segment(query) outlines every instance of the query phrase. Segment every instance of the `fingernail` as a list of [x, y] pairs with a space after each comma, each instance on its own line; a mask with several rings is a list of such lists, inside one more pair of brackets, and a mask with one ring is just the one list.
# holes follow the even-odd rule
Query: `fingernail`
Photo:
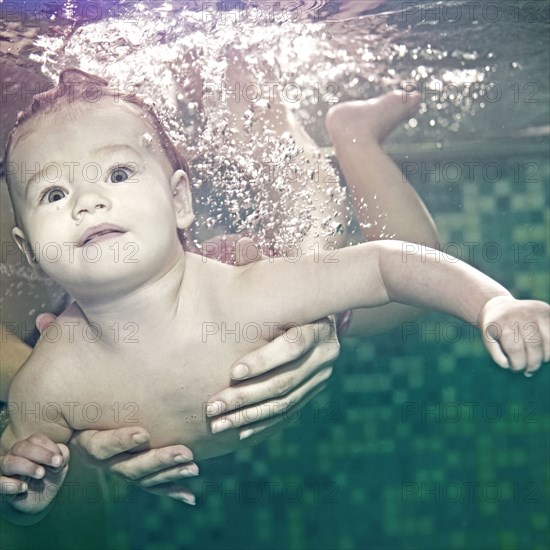
[[211, 428], [212, 433], [218, 433], [226, 430], [232, 427], [232, 425], [233, 425], [231, 421], [227, 419], [220, 419], [213, 422]]
[[44, 468], [40, 467], [38, 467], [35, 471], [35, 477], [40, 478], [44, 476], [45, 472]]
[[199, 473], [198, 465], [194, 464], [186, 468], [181, 469], [179, 472], [182, 477], [188, 477], [197, 476]]
[[189, 452], [190, 453], [184, 453], [176, 455], [173, 460], [175, 464], [187, 462], [193, 459], [193, 455]]
[[132, 442], [137, 445], [142, 444], [148, 441], [149, 439], [147, 435], [146, 434], [138, 433], [139, 434], [134, 434], [132, 437]]
[[183, 496], [181, 500], [187, 504], [194, 506], [196, 505], [196, 500], [195, 496]]
[[252, 429], [244, 429], [246, 430], [242, 430], [239, 435], [240, 440], [243, 440], [251, 436], [254, 432], [254, 430]]
[[62, 462], [62, 458], [59, 456], [57, 455], [53, 457], [51, 462], [53, 466], [58, 467], [56, 466], [60, 466]]
[[22, 491], [25, 492], [28, 490], [28, 486], [27, 483], [23, 483], [22, 486]]
[[215, 416], [224, 412], [226, 408], [226, 404], [222, 401], [217, 401], [207, 404], [206, 410], [206, 414], [208, 417]]
[[248, 375], [249, 371], [249, 367], [243, 364], [237, 364], [231, 371], [231, 377], [234, 379], [240, 379]]

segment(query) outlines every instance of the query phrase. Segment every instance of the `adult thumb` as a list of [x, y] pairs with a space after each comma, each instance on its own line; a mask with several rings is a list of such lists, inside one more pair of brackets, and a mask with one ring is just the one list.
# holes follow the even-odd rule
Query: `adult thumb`
[[235, 262], [237, 266], [242, 266], [267, 258], [261, 252], [260, 246], [254, 242], [254, 240], [248, 237], [242, 237], [236, 242], [235, 251]]
[[57, 316], [51, 313], [42, 313], [37, 316], [35, 321], [36, 327], [41, 335], [45, 331], [48, 326], [54, 322], [57, 318]]

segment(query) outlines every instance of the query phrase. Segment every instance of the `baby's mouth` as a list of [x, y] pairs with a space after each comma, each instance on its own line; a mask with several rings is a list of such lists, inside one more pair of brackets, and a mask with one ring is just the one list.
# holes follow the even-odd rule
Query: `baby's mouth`
[[126, 230], [118, 226], [111, 224], [100, 224], [86, 230], [79, 240], [78, 245], [80, 247], [84, 246], [90, 243], [94, 243], [102, 240], [126, 233]]

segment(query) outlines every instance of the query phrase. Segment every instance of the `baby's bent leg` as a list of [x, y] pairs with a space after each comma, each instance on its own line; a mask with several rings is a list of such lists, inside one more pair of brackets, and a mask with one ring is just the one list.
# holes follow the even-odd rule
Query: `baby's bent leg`
[[356, 213], [366, 240], [389, 238], [426, 244], [433, 247], [438, 240], [437, 231], [433, 220], [425, 206], [411, 185], [407, 182], [394, 162], [381, 148], [381, 143], [398, 125], [406, 120], [418, 110], [420, 94], [412, 95], [397, 90], [371, 100], [342, 103], [331, 108], [326, 117], [326, 127], [335, 148], [337, 157], [352, 197]]

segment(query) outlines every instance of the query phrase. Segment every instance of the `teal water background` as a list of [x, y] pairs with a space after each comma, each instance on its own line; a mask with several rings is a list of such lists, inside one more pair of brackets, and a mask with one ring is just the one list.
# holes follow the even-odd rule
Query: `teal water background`
[[[488, 356], [478, 335], [461, 322], [447, 316], [431, 313], [388, 334], [343, 344], [330, 387], [298, 417], [289, 417], [290, 428], [254, 449], [202, 463], [197, 509], [132, 493], [137, 502], [117, 510], [114, 531], [133, 548], [360, 549], [546, 549], [549, 541], [550, 461], [548, 388], [550, 381], [548, 364], [532, 379], [498, 368]], [[517, 157], [478, 159], [481, 165], [501, 167], [502, 177], [494, 182], [468, 178], [447, 187], [420, 176], [412, 181], [434, 215], [443, 242], [473, 259], [472, 264], [507, 286], [516, 297], [548, 300], [548, 212], [549, 176], [548, 159], [523, 153]], [[439, 160], [442, 171], [445, 163], [476, 162], [471, 155], [463, 159]], [[495, 180], [497, 170], [485, 174]], [[138, 515], [142, 518], [139, 528], [134, 523]]]

